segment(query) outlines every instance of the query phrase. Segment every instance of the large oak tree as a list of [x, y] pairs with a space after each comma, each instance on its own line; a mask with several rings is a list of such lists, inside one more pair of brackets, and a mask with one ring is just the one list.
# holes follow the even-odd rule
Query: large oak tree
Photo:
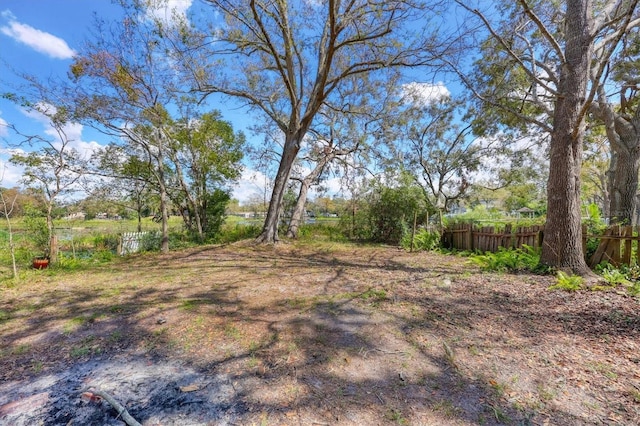
[[479, 18], [489, 35], [482, 47], [485, 54], [479, 66], [486, 77], [481, 86], [462, 76], [475, 95], [487, 106], [485, 118], [500, 120], [504, 123], [530, 129], [535, 126], [549, 134], [549, 173], [547, 187], [547, 219], [540, 263], [584, 275], [591, 274], [583, 255], [581, 240], [580, 188], [586, 118], [597, 92], [610, 59], [625, 35], [635, 23], [633, 19], [638, 1], [610, 0], [595, 3], [591, 0], [567, 0], [562, 3], [519, 1], [503, 2], [498, 7], [503, 17], [501, 22], [492, 21], [489, 15], [471, 7], [462, 2], [457, 2]]
[[223, 93], [245, 102], [279, 127], [283, 140], [279, 163], [265, 223], [258, 242], [277, 242], [282, 202], [294, 163], [300, 151], [303, 139], [311, 127], [322, 105], [328, 102], [338, 104], [339, 90], [345, 81], [361, 75], [384, 78], [382, 71], [395, 67], [414, 66], [427, 63], [434, 50], [433, 40], [436, 29], [428, 18], [439, 17], [414, 0], [330, 0], [324, 1], [250, 0], [207, 0], [214, 11], [224, 16], [224, 21], [211, 32], [198, 34], [182, 29], [180, 43], [188, 43], [192, 49], [184, 48], [182, 63], [189, 66], [202, 93]]

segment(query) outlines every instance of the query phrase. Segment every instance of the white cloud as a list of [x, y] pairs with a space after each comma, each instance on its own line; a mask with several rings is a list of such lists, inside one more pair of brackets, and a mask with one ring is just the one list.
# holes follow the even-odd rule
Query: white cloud
[[22, 113], [26, 116], [42, 124], [45, 128], [44, 133], [49, 136], [53, 146], [59, 148], [62, 143], [61, 136], [66, 138], [69, 147], [75, 149], [85, 158], [87, 158], [104, 147], [96, 141], [84, 141], [82, 138], [82, 133], [84, 126], [78, 123], [67, 123], [61, 129], [64, 135], [60, 135], [56, 129], [51, 126], [51, 122], [47, 115], [43, 114], [43, 112], [47, 114], [55, 114], [55, 107], [47, 104], [39, 104], [33, 109], [27, 110], [23, 108]]
[[177, 19], [186, 19], [186, 12], [191, 6], [193, 0], [150, 0], [146, 12], [146, 18], [151, 19], [158, 20], [166, 24], [170, 24]]
[[7, 188], [15, 187], [20, 185], [20, 179], [22, 178], [24, 171], [23, 167], [12, 164], [7, 160], [14, 154], [24, 154], [24, 151], [20, 149], [6, 149], [0, 148], [0, 186]]
[[[8, 136], [9, 132], [8, 131], [8, 125], [7, 121], [0, 117], [0, 137], [4, 137]], [[1, 116], [1, 111], [0, 114]]]
[[76, 53], [64, 40], [51, 34], [34, 28], [28, 25], [18, 22], [10, 11], [4, 11], [1, 15], [9, 21], [7, 25], [0, 27], [0, 32], [17, 41], [26, 45], [39, 52], [47, 55], [53, 58], [60, 59], [71, 59]]
[[[239, 200], [240, 204], [248, 202], [251, 198], [264, 197], [265, 195], [265, 187], [269, 186], [270, 179], [260, 172], [255, 170], [245, 169], [242, 173], [241, 177], [237, 184], [233, 188], [232, 197]], [[268, 187], [266, 196], [267, 200], [271, 197], [271, 191]]]
[[402, 86], [402, 95], [409, 98], [413, 103], [419, 106], [425, 106], [430, 103], [439, 101], [450, 97], [452, 95], [445, 84], [441, 82], [435, 84], [427, 83], [411, 82]]

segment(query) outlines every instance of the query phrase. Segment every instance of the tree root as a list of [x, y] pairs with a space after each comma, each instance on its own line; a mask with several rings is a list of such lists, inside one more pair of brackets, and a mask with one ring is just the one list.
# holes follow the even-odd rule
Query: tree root
[[130, 426], [143, 426], [138, 421], [133, 418], [123, 406], [110, 395], [104, 391], [96, 390], [87, 390], [82, 391], [82, 396], [92, 401], [95, 401], [101, 398], [108, 402], [118, 413], [118, 418], [122, 418], [125, 423]]

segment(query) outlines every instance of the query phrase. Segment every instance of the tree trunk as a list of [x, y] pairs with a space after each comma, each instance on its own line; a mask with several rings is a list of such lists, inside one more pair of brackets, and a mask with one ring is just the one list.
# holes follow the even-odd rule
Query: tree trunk
[[282, 207], [282, 203], [292, 167], [299, 150], [301, 140], [305, 132], [297, 132], [292, 135], [287, 134], [278, 171], [276, 177], [264, 225], [261, 234], [256, 238], [256, 242], [261, 243], [276, 243], [279, 241], [278, 232], [279, 221]]
[[613, 144], [612, 149], [612, 161], [611, 166], [614, 167], [611, 171], [610, 178], [610, 213], [611, 223], [636, 225], [636, 196], [638, 188], [638, 179], [640, 168], [640, 139], [637, 135], [634, 139], [636, 143], [626, 143], [624, 148], [617, 144]]
[[565, 50], [565, 61], [561, 66], [558, 93], [553, 118], [553, 128], [550, 144], [550, 170], [547, 188], [547, 219], [540, 261], [542, 265], [548, 266], [582, 275], [590, 275], [591, 271], [586, 264], [582, 247], [582, 237], [580, 191], [581, 187], [580, 175], [582, 163], [584, 126], [584, 111], [593, 45], [590, 32], [592, 11], [589, 0], [567, 0], [566, 16], [573, 17], [566, 21], [567, 40]]
[[287, 232], [287, 238], [297, 238], [298, 234], [299, 228], [303, 222], [308, 191], [312, 180], [307, 178], [306, 178], [301, 181], [301, 185], [299, 193], [293, 213], [289, 223], [289, 226]]
[[301, 185], [295, 208], [291, 217], [287, 233], [287, 237], [292, 238], [297, 238], [299, 228], [303, 221], [308, 191], [313, 181], [319, 177], [327, 164], [335, 158], [336, 154], [335, 152], [328, 152], [322, 157], [316, 165], [313, 171], [302, 180], [301, 181]]

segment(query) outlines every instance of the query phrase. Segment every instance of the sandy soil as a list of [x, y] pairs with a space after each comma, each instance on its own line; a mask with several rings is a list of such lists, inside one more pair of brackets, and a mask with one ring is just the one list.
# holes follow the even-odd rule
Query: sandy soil
[[143, 425], [573, 425], [640, 425], [640, 300], [615, 291], [570, 293], [546, 290], [554, 281], [553, 277], [483, 273], [460, 257], [428, 253], [407, 253], [395, 248], [317, 243], [256, 246], [247, 243], [194, 249], [162, 255], [145, 255], [79, 272], [41, 271], [15, 287], [0, 289], [0, 425], [124, 425], [111, 405], [90, 392], [106, 391]]

